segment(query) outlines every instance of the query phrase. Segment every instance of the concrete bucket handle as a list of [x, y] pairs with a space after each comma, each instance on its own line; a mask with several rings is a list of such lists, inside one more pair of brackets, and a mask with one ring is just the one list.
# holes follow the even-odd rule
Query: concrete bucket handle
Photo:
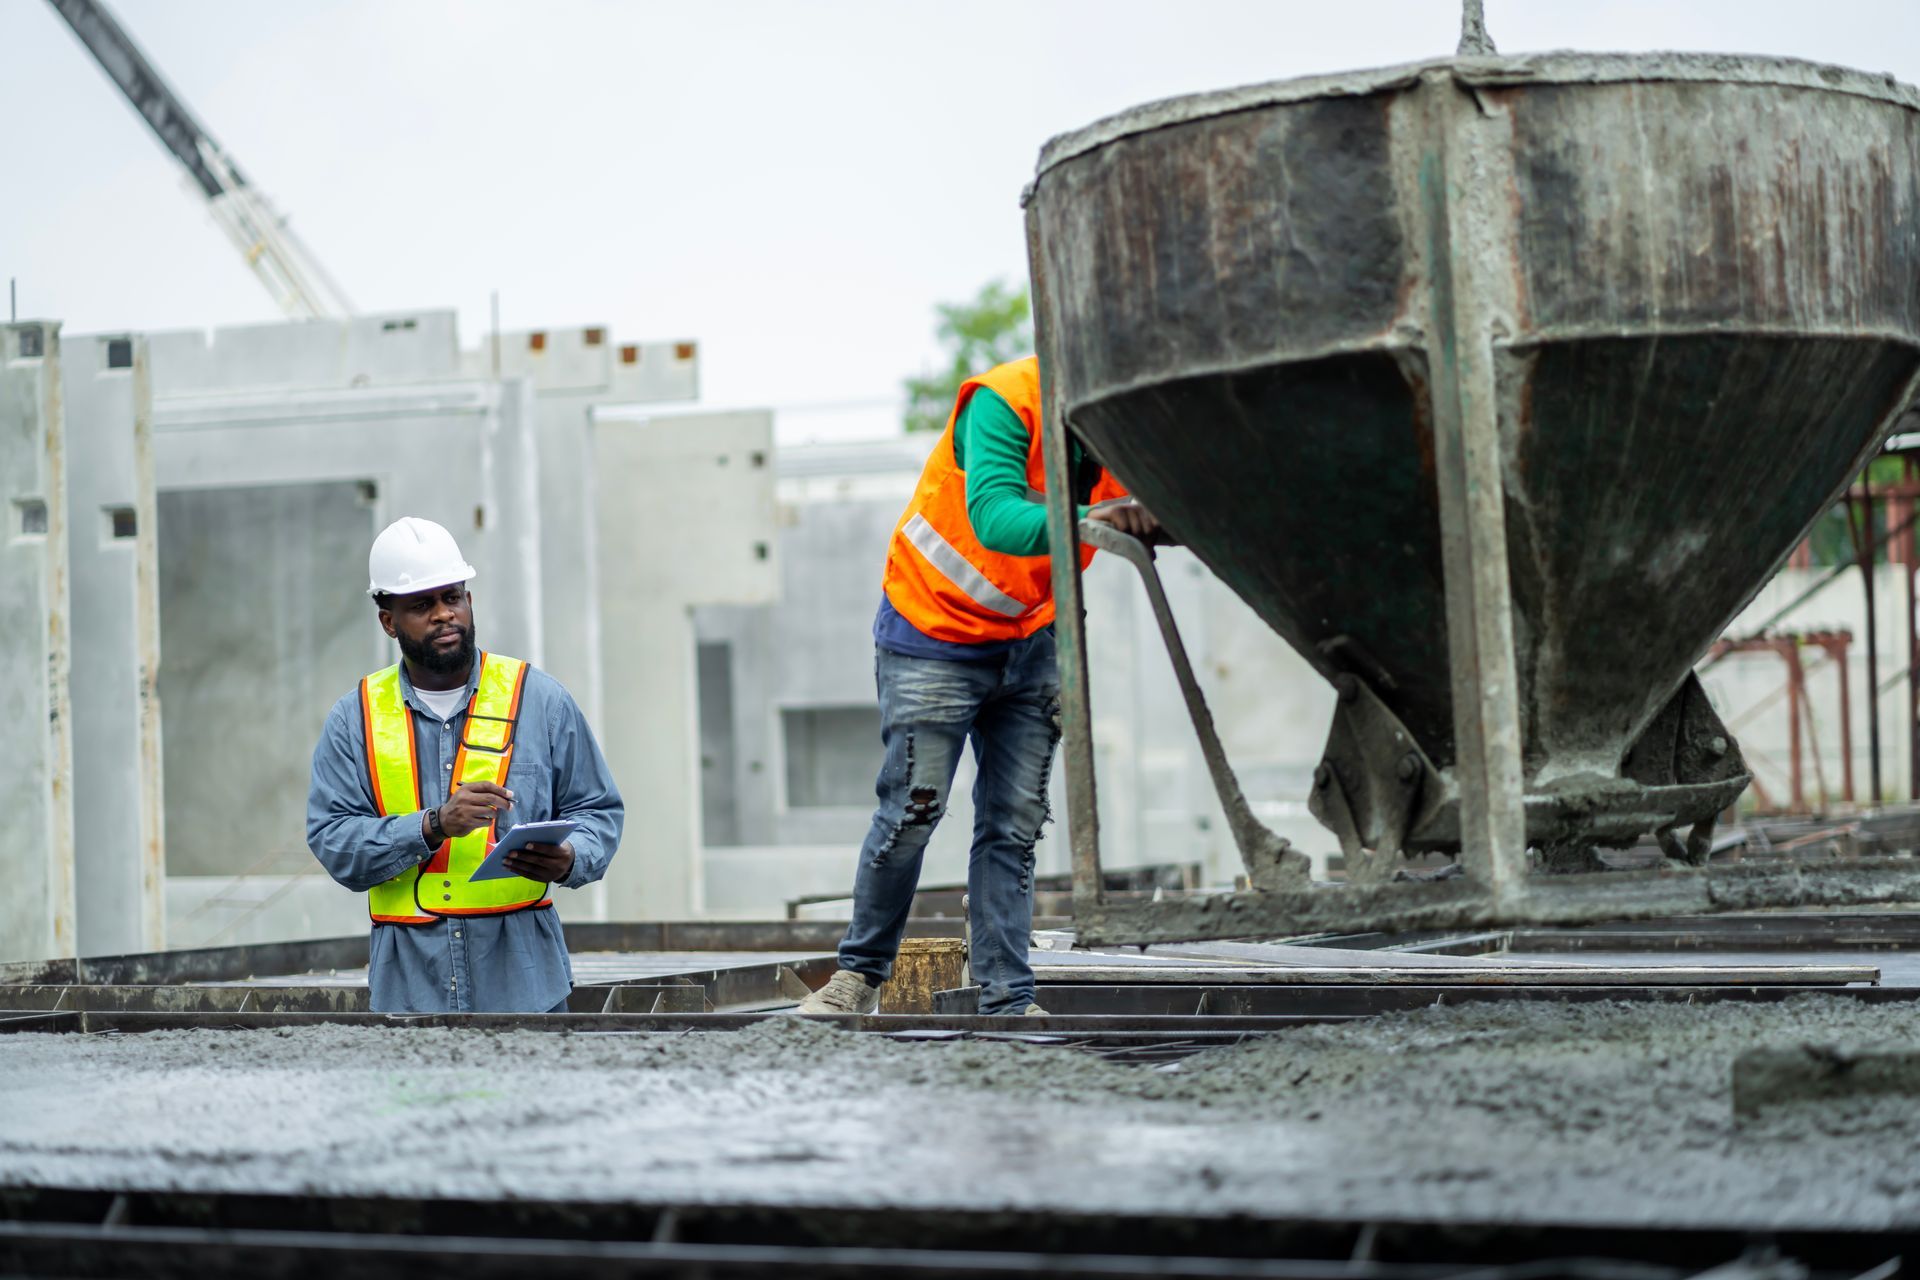
[[1189, 713], [1197, 733], [1204, 758], [1249, 879], [1254, 888], [1278, 891], [1305, 887], [1309, 870], [1308, 859], [1254, 816], [1222, 747], [1213, 719], [1186, 652], [1150, 548], [1143, 541], [1103, 523], [1083, 519], [1078, 528], [1081, 543], [1110, 552], [1133, 565], [1139, 571]]

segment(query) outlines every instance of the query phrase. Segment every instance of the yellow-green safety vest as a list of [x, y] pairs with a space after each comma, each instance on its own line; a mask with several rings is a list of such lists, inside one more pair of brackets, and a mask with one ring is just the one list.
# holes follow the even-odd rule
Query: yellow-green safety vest
[[[469, 878], [495, 844], [495, 823], [441, 843], [422, 864], [372, 888], [368, 894], [368, 908], [374, 922], [409, 925], [431, 924], [440, 917], [503, 914], [550, 905], [544, 884], [519, 877], [471, 882]], [[398, 664], [362, 678], [360, 689], [369, 776], [376, 806], [382, 816], [416, 813], [423, 809], [413, 721], [401, 691]], [[528, 664], [518, 659], [482, 652], [479, 679], [468, 709], [447, 795], [467, 782], [484, 781], [504, 786], [512, 759], [516, 722]]]

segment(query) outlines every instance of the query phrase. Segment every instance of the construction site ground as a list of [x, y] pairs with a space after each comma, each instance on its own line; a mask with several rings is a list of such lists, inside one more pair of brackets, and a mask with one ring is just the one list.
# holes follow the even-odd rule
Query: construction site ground
[[306, 1194], [1042, 1210], [1698, 1226], [1882, 1228], [1920, 1223], [1920, 1103], [1899, 1094], [1787, 1103], [1738, 1119], [1729, 1084], [1735, 1058], [1747, 1049], [1810, 1045], [1920, 1048], [1913, 1007], [1815, 995], [1772, 1004], [1637, 1002], [1467, 1004], [1299, 1028], [1153, 1065], [1124, 1065], [1050, 1044], [894, 1040], [781, 1016], [731, 1033], [599, 1034], [325, 1025], [269, 1030], [0, 1036], [0, 1184]]

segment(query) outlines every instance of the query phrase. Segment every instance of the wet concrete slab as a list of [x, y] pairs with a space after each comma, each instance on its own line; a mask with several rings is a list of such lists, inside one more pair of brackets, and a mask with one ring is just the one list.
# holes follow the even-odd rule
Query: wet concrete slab
[[610, 1035], [323, 1027], [274, 1032], [169, 1032], [138, 1036], [18, 1035], [0, 1038], [0, 1183], [331, 1193], [965, 1207], [1790, 1227], [1920, 1224], [1920, 1106], [1902, 1096], [1820, 1098], [1735, 1119], [1731, 1067], [1745, 1050], [1820, 1042], [1920, 1048], [1910, 1010], [1811, 996], [1779, 1005], [1650, 1006], [1614, 1003], [1440, 1008], [1288, 1032], [1260, 1042], [1193, 1055], [1172, 1069], [1122, 1066], [1068, 1049], [1004, 1043], [901, 1043], [786, 1018], [732, 1034]]

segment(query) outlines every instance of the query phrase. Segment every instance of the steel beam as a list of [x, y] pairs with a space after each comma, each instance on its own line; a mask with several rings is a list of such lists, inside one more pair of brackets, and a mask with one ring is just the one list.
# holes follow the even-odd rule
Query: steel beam
[[1862, 576], [1865, 606], [1866, 656], [1870, 750], [1871, 801], [1876, 807], [1883, 802], [1879, 708], [1878, 647], [1876, 616], [1876, 585], [1874, 569], [1873, 496], [1869, 465], [1861, 473], [1857, 505], [1854, 491], [1850, 490], [1845, 504], [1849, 529], [1856, 551], [1856, 561]]
[[1492, 261], [1491, 246], [1513, 241], [1509, 228], [1515, 216], [1500, 169], [1511, 166], [1510, 120], [1502, 113], [1483, 111], [1475, 94], [1445, 72], [1429, 76], [1436, 146], [1421, 158], [1419, 188], [1426, 211], [1426, 264], [1431, 282], [1429, 356], [1437, 485], [1461, 814], [1462, 864], [1486, 889], [1496, 909], [1519, 900], [1528, 871], [1519, 685], [1506, 535], [1503, 426], [1494, 348], [1495, 334], [1518, 332], [1517, 273]]
[[1090, 705], [1090, 675], [1086, 648], [1084, 591], [1081, 574], [1079, 524], [1072, 483], [1071, 434], [1058, 379], [1051, 376], [1058, 359], [1057, 321], [1052, 308], [1053, 291], [1043, 287], [1046, 269], [1037, 211], [1028, 209], [1027, 228], [1036, 346], [1042, 377], [1042, 444], [1053, 597], [1056, 611], [1054, 628], [1060, 688], [1060, 710], [1075, 916], [1098, 907], [1105, 897], [1098, 842], [1098, 804]]

